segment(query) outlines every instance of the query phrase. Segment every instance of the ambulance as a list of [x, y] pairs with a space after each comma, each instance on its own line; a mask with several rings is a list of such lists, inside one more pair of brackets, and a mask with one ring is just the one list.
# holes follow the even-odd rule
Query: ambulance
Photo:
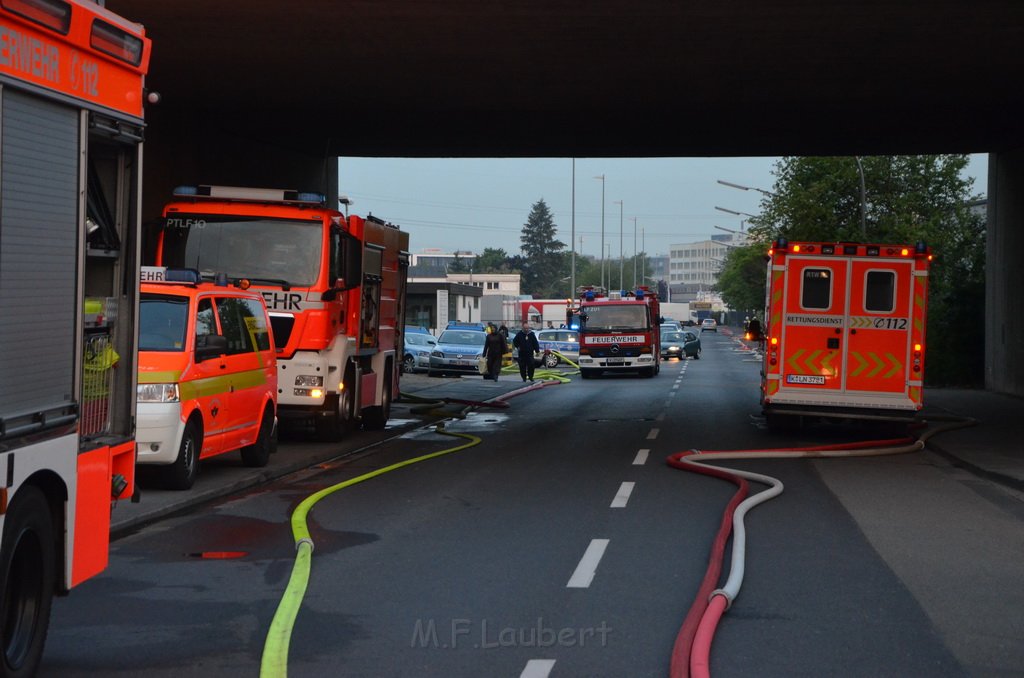
[[903, 422], [912, 420], [922, 406], [928, 273], [932, 254], [926, 244], [906, 245], [808, 242], [790, 242], [780, 237], [768, 252], [765, 329], [760, 403], [770, 429], [784, 429], [800, 423], [802, 417], [856, 418]]
[[277, 363], [268, 314], [262, 294], [248, 288], [247, 280], [230, 287], [225, 278], [204, 282], [198, 271], [149, 267], [141, 267], [136, 443], [138, 464], [150, 466], [163, 488], [179, 490], [189, 489], [195, 481], [200, 460], [239, 449], [245, 466], [265, 467], [277, 443]]

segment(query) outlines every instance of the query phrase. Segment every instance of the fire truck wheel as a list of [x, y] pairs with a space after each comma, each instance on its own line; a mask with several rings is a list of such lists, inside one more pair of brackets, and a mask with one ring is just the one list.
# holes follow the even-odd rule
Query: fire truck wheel
[[17, 493], [7, 512], [3, 529], [3, 547], [0, 556], [0, 581], [3, 587], [3, 656], [2, 675], [10, 677], [33, 676], [40, 661], [47, 632], [54, 587], [56, 560], [51, 512], [43, 493], [34, 486], [24, 486]]
[[276, 446], [274, 426], [274, 416], [272, 408], [268, 405], [264, 412], [256, 440], [253, 444], [242, 448], [241, 453], [243, 463], [249, 467], [263, 467], [267, 465], [270, 455]]
[[161, 484], [165, 489], [180, 490], [190, 489], [194, 483], [198, 470], [199, 455], [202, 443], [202, 434], [194, 419], [190, 419], [186, 425], [182, 437], [177, 458], [172, 464], [158, 467]]
[[391, 368], [385, 370], [381, 405], [367, 408], [363, 412], [362, 419], [364, 428], [368, 430], [383, 430], [386, 426], [387, 422], [390, 417], [392, 398], [392, 381]]
[[317, 437], [325, 441], [335, 442], [341, 440], [354, 429], [356, 423], [354, 398], [355, 378], [353, 369], [349, 366], [345, 371], [343, 382], [345, 386], [340, 393], [331, 397], [325, 404], [325, 412], [315, 419]]

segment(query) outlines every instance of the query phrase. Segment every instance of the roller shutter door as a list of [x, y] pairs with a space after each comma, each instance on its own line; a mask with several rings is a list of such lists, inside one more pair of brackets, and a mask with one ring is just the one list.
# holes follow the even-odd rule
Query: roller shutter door
[[77, 207], [79, 159], [79, 114], [74, 110], [6, 88], [2, 92], [2, 115], [0, 119], [0, 280], [0, 414], [10, 416], [57, 407], [73, 401], [77, 263]]

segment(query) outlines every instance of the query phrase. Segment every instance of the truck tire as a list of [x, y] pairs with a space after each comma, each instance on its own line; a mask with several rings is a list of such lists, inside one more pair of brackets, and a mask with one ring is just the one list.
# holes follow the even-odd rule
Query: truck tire
[[345, 370], [343, 382], [344, 386], [340, 394], [331, 397], [325, 404], [328, 409], [326, 413], [316, 417], [315, 424], [317, 437], [325, 441], [336, 442], [341, 440], [354, 429], [356, 424], [354, 395], [355, 382], [354, 369], [349, 365]]
[[277, 436], [274, 424], [274, 415], [272, 407], [268, 405], [264, 411], [255, 442], [251, 445], [244, 447], [240, 450], [243, 463], [248, 467], [265, 467], [269, 461], [270, 454], [276, 451]]
[[3, 653], [0, 674], [10, 678], [20, 678], [34, 675], [40, 662], [47, 633], [55, 582], [56, 557], [53, 520], [48, 502], [40, 489], [30, 485], [20, 488], [6, 514], [3, 532], [3, 546], [0, 552], [0, 581], [3, 590], [2, 615]]
[[187, 490], [193, 486], [198, 472], [199, 457], [202, 447], [202, 434], [194, 419], [190, 419], [186, 424], [179, 447], [178, 455], [173, 463], [169, 465], [156, 467], [160, 485], [166, 489], [177, 490]]
[[389, 365], [385, 370], [381, 405], [367, 408], [363, 412], [362, 420], [364, 428], [368, 430], [383, 430], [386, 426], [387, 422], [390, 417], [392, 398], [392, 371]]

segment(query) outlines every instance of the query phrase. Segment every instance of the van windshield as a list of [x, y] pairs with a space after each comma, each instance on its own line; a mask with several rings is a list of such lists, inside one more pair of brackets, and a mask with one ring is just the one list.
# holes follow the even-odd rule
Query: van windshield
[[167, 219], [163, 236], [163, 266], [198, 269], [205, 277], [224, 272], [229, 278], [249, 278], [255, 280], [281, 280], [295, 286], [311, 286], [319, 279], [323, 228], [320, 221], [304, 221], [232, 216], [176, 213]]
[[163, 351], [168, 352], [183, 351], [185, 347], [185, 334], [187, 327], [189, 301], [186, 297], [163, 295], [143, 294], [140, 299], [139, 334], [139, 351]]

